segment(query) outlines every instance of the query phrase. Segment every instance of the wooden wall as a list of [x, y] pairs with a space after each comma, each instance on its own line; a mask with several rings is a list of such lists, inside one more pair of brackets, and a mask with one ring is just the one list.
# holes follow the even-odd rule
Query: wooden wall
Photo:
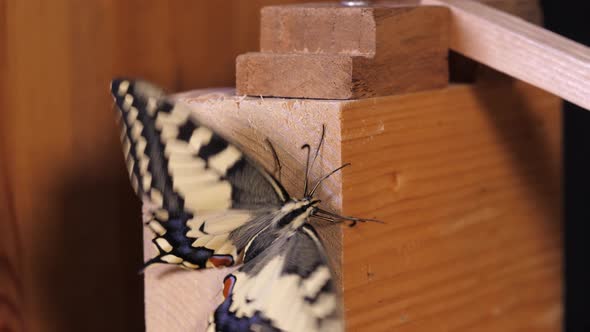
[[130, 190], [117, 137], [107, 88], [110, 78], [116, 75], [138, 76], [156, 81], [172, 91], [234, 84], [234, 61], [236, 54], [258, 49], [258, 12], [262, 5], [292, 2], [287, 0], [179, 1], [134, 0], [126, 1], [104, 0], [81, 1], [3, 0], [0, 4], [0, 331], [139, 331], [143, 329], [142, 278], [137, 273], [142, 265], [140, 207]]

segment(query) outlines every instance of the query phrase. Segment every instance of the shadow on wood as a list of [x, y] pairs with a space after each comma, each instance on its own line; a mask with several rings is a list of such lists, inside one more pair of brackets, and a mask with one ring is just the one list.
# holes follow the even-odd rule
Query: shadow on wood
[[36, 227], [30, 235], [38, 244], [33, 252], [34, 276], [39, 286], [36, 296], [44, 310], [45, 318], [50, 317], [50, 324], [55, 331], [143, 331], [143, 309], [142, 301], [143, 276], [138, 273], [143, 266], [141, 239], [142, 228], [139, 203], [129, 186], [124, 186], [128, 180], [121, 162], [112, 163], [112, 156], [105, 158], [98, 157], [92, 162], [103, 166], [100, 173], [90, 174], [82, 172], [84, 165], [69, 165], [53, 183], [55, 196], [47, 198], [54, 207], [54, 215], [46, 216], [55, 222], [49, 223], [39, 220], [34, 223]]
[[[556, 145], [563, 143], [560, 136], [561, 128], [561, 112], [557, 109], [552, 113], [541, 113], [536, 110], [544, 108], [548, 104], [547, 99], [540, 99], [532, 97], [533, 93], [522, 83], [507, 77], [495, 81], [478, 84], [480, 88], [475, 90], [476, 96], [495, 131], [499, 141], [503, 146], [507, 156], [512, 159], [512, 164], [530, 195], [547, 217], [546, 221], [554, 221], [555, 232], [561, 232], [561, 170], [561, 147]], [[489, 93], [496, 90], [499, 93]], [[549, 102], [555, 103], [553, 99]]]

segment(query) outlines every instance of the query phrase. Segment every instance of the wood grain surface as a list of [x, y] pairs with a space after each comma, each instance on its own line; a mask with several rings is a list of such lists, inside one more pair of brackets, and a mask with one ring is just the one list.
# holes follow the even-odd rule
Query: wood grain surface
[[348, 331], [560, 331], [562, 318], [561, 125], [559, 99], [532, 86], [504, 79], [479, 85], [456, 85], [443, 90], [352, 102], [342, 108], [342, 159], [353, 164], [343, 175], [343, 209], [346, 214], [366, 215], [384, 220], [386, 225], [368, 225], [344, 230], [343, 253], [344, 290]]
[[0, 331], [141, 331], [144, 327], [143, 319], [142, 278], [138, 273], [142, 265], [140, 205], [130, 189], [118, 140], [108, 85], [114, 75], [124, 75], [152, 80], [172, 91], [234, 84], [234, 61], [237, 54], [258, 49], [259, 11], [262, 6], [295, 2], [290, 0], [222, 1], [150, 1], [74, 0], [34, 1], [0, 0], [0, 213]]

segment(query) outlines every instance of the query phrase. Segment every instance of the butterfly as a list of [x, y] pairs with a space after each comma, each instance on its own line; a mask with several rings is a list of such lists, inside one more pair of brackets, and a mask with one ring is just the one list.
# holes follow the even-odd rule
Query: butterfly
[[[149, 203], [147, 225], [154, 234], [153, 242], [157, 248], [158, 254], [146, 263], [146, 267], [155, 263], [173, 264], [189, 269], [201, 269], [242, 264], [241, 268], [226, 276], [223, 283], [224, 300], [210, 316], [208, 331], [342, 331], [343, 325], [339, 293], [333, 280], [326, 253], [318, 235], [308, 221], [312, 218], [334, 222], [356, 222], [374, 220], [341, 216], [319, 208], [320, 200], [313, 198], [316, 191], [324, 180], [347, 165], [342, 166], [320, 178], [313, 187], [309, 186], [308, 174], [318, 155], [324, 136], [324, 129], [311, 164], [310, 146], [306, 144], [302, 148], [307, 150], [304, 197], [299, 199], [291, 197], [277, 178], [248, 156], [236, 145], [193, 118], [189, 108], [168, 98], [163, 90], [144, 80], [114, 79], [111, 83], [111, 92], [117, 108], [118, 121], [121, 127], [121, 140], [132, 187], [138, 196]], [[280, 177], [280, 161], [272, 144], [268, 141], [271, 148]]]

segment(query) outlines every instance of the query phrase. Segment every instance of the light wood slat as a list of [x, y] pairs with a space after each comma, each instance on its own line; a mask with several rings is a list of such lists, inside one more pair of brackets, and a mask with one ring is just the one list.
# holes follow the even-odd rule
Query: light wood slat
[[590, 109], [590, 48], [575, 42], [518, 18], [473, 1], [459, 0], [423, 0], [422, 4], [448, 6], [452, 13], [450, 33], [450, 48], [479, 62], [550, 92], [584, 108]]

